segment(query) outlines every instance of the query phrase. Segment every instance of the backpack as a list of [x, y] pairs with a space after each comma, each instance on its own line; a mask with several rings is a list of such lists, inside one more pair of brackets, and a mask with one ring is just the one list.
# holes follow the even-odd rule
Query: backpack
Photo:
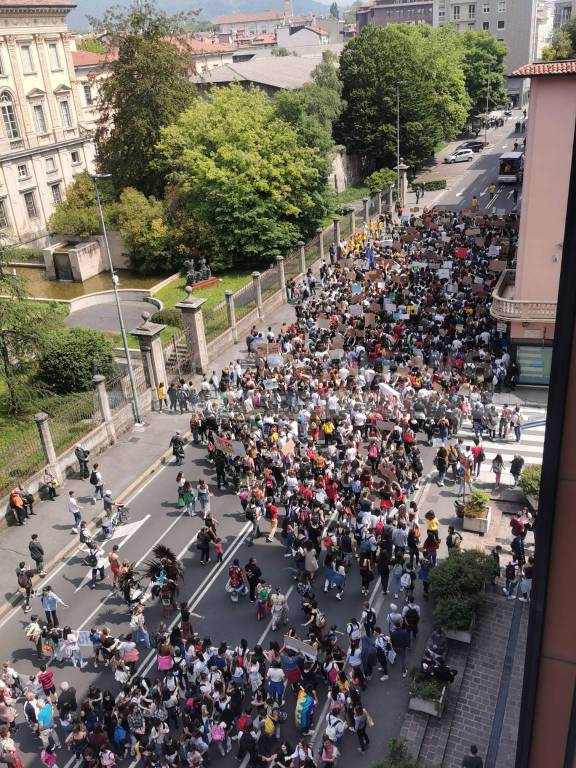
[[350, 639], [350, 640], [354, 641], [360, 639], [360, 627], [357, 621], [348, 623], [347, 628], [347, 633]]
[[419, 616], [418, 612], [415, 608], [411, 607], [407, 611], [404, 618], [406, 625], [410, 627], [416, 627], [419, 622]]
[[23, 588], [28, 587], [30, 583], [30, 579], [26, 571], [18, 570], [17, 575], [18, 585]]
[[361, 554], [369, 554], [371, 551], [371, 543], [370, 539], [366, 538], [361, 541], [359, 550]]
[[370, 608], [367, 612], [364, 621], [366, 625], [371, 626], [375, 626], [377, 618], [376, 614], [374, 610]]
[[95, 470], [92, 470], [89, 480], [90, 484], [96, 486], [98, 482], [98, 478], [97, 474]]
[[401, 586], [405, 589], [410, 589], [410, 588], [412, 584], [412, 579], [409, 573], [403, 573], [400, 580]]
[[216, 742], [220, 742], [224, 741], [225, 733], [224, 728], [218, 723], [214, 723], [211, 728], [211, 734], [212, 740]]
[[96, 555], [93, 553], [89, 555], [88, 555], [86, 559], [86, 561], [87, 565], [93, 568], [96, 567], [97, 563], [97, 559]]
[[513, 563], [508, 563], [505, 570], [505, 574], [506, 578], [510, 580], [514, 579], [514, 578], [516, 574], [516, 569]]
[[324, 614], [319, 610], [317, 610], [316, 615], [316, 623], [319, 628], [325, 627], [326, 623], [326, 618]]
[[126, 741], [127, 737], [127, 733], [124, 727], [119, 724], [114, 729], [113, 737], [113, 741], [117, 744], [121, 745]]

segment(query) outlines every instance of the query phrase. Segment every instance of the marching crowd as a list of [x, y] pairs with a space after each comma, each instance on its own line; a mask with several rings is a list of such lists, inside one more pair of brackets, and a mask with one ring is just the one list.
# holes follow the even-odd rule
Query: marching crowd
[[[15, 701], [23, 695], [25, 720], [42, 741], [42, 764], [56, 766], [63, 741], [86, 768], [116, 765], [123, 756], [138, 756], [143, 766], [206, 766], [215, 755], [233, 751], [254, 766], [333, 767], [346, 729], [354, 730], [361, 753], [369, 748], [372, 719], [361, 698], [375, 671], [384, 683], [394, 663], [406, 678], [408, 650], [418, 634], [421, 610], [416, 593], [426, 600], [440, 542], [438, 518], [431, 509], [422, 515], [414, 496], [425, 473], [418, 440], [436, 446], [437, 482], [442, 485], [450, 467], [463, 495], [479, 473], [484, 459], [483, 440], [521, 439], [523, 418], [520, 408], [498, 410], [491, 402], [492, 391], [515, 388], [520, 373], [488, 311], [486, 298], [498, 277], [491, 264], [495, 256], [513, 261], [518, 227], [515, 218], [475, 220], [449, 213], [426, 215], [423, 223], [411, 218], [394, 227], [384, 217], [332, 247], [317, 279], [310, 270], [299, 287], [295, 321], [283, 325], [278, 334], [252, 331], [246, 340], [252, 364], [233, 363], [201, 383], [199, 398], [183, 380], [170, 385], [169, 402], [191, 412], [192, 442], [205, 445], [215, 469], [217, 486], [234, 488], [250, 527], [249, 544], [265, 534], [268, 542], [281, 538], [284, 556], [291, 562], [303, 620], [292, 617], [284, 591], [264, 579], [256, 558], [230, 563], [226, 588], [232, 602], [244, 597], [254, 603], [257, 619], [271, 619], [273, 629], [285, 627], [286, 641], [250, 648], [244, 639], [235, 648], [195, 633], [192, 620], [202, 618], [177, 601], [179, 571], [168, 550], [159, 553], [149, 592], [160, 597], [166, 620], [179, 610], [179, 622], [148, 630], [139, 579], [113, 549], [107, 561], [93, 563], [93, 581], [109, 563], [114, 583], [130, 608], [130, 632], [115, 638], [106, 627], [90, 629], [94, 665], [111, 666], [116, 684], [103, 691], [93, 684], [82, 698], [64, 681], [58, 685], [43, 661], [59, 647], [61, 659], [84, 665], [78, 633], [58, 626], [58, 596], [47, 586], [41, 594], [46, 623], [33, 614], [25, 633], [42, 661], [40, 672], [23, 682], [8, 664], [0, 681], [0, 748], [10, 765], [21, 764], [14, 742]], [[183, 469], [176, 478], [178, 507], [204, 519], [197, 541], [200, 564], [222, 559], [223, 548], [205, 480], [189, 483]], [[419, 668], [449, 683], [455, 674], [447, 665], [447, 640], [441, 629], [434, 629]], [[340, 629], [328, 620], [330, 596], [339, 601], [350, 588], [363, 597], [357, 613]], [[521, 551], [506, 593], [513, 597], [514, 585], [531, 579], [531, 566]], [[394, 597], [387, 616], [379, 620], [369, 597], [377, 583], [379, 592]], [[292, 744], [281, 737], [289, 697], [300, 739]], [[140, 646], [156, 652], [156, 672], [149, 677], [139, 674]], [[184, 440], [177, 432], [170, 442], [178, 465], [184, 461]], [[326, 720], [314, 722], [321, 690], [328, 690]], [[475, 431], [473, 446], [456, 436], [467, 418]], [[523, 516], [514, 536], [521, 541], [532, 522]], [[97, 464], [94, 498], [106, 498]], [[446, 542], [449, 548], [460, 546], [461, 537], [451, 528]], [[73, 493], [67, 504], [78, 526]], [[322, 736], [313, 746], [311, 733]]]

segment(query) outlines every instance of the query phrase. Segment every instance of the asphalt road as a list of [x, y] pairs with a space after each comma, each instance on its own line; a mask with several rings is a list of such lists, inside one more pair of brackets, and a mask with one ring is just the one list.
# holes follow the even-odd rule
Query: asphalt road
[[[205, 449], [188, 446], [183, 469], [187, 478], [194, 481], [205, 475], [213, 492], [212, 512], [219, 521], [218, 532], [224, 543], [224, 560], [222, 564], [211, 563], [206, 567], [201, 566], [194, 542], [201, 523], [200, 518], [184, 518], [176, 506], [176, 466], [165, 466], [140, 488], [128, 502], [131, 520], [116, 532], [114, 540], [105, 547], [108, 552], [114, 542], [120, 544], [120, 555], [138, 563], [148, 558], [154, 545], [161, 541], [179, 554], [185, 569], [185, 580], [181, 587], [180, 598], [189, 600], [192, 610], [205, 616], [204, 620], [195, 620], [194, 626], [201, 636], [210, 636], [214, 644], [223, 639], [234, 645], [244, 636], [251, 646], [258, 641], [267, 646], [271, 639], [281, 640], [282, 632], [271, 633], [269, 623], [256, 621], [254, 606], [245, 599], [233, 605], [224, 589], [229, 563], [237, 556], [243, 566], [251, 555], [256, 557], [266, 578], [286, 592], [293, 586], [292, 561], [284, 557], [281, 541], [269, 545], [262, 537], [252, 548], [246, 545], [247, 527], [237, 496], [227, 491], [219, 492], [215, 487], [211, 468], [205, 458]], [[128, 612], [122, 600], [112, 595], [109, 577], [90, 591], [88, 584], [89, 569], [81, 565], [80, 555], [73, 555], [58, 569], [40, 583], [51, 583], [54, 590], [70, 607], [58, 610], [60, 625], [80, 629], [108, 626], [114, 636], [129, 631]], [[364, 765], [381, 756], [389, 739], [399, 733], [408, 698], [408, 680], [402, 680], [400, 668], [392, 668], [389, 681], [381, 682], [375, 674], [365, 694], [365, 703], [377, 723], [370, 733], [373, 743], [365, 756], [358, 755], [355, 735], [348, 733], [343, 742], [343, 756], [351, 760], [352, 756]], [[28, 618], [17, 607], [0, 622], [0, 651], [3, 658], [11, 659], [19, 674], [29, 674], [39, 666], [33, 647], [23, 635]], [[319, 582], [317, 588], [321, 606], [330, 624], [335, 623], [343, 630], [351, 617], [360, 615], [362, 599], [358, 572], [354, 569], [349, 576], [343, 600], [339, 602], [333, 593], [325, 595]], [[119, 687], [108, 668], [95, 670], [91, 662], [82, 672], [66, 662], [64, 666], [54, 665], [56, 685], [65, 680], [75, 686], [80, 698], [91, 682], [116, 692]], [[26, 766], [39, 765], [39, 742], [24, 725], [15, 736]], [[430, 620], [425, 606], [418, 645], [412, 652], [412, 662], [417, 665], [425, 641], [430, 634]], [[293, 696], [288, 692], [286, 710], [289, 716], [282, 730], [283, 737], [296, 741], [298, 736], [293, 725]], [[289, 596], [290, 622], [298, 631], [303, 618], [297, 594], [294, 590]], [[155, 653], [141, 650], [140, 669], [154, 679], [156, 670]], [[146, 617], [149, 630], [154, 630], [162, 618], [160, 606], [154, 601], [147, 604]], [[375, 586], [373, 603], [382, 621], [388, 611], [391, 596], [383, 598]], [[80, 504], [88, 504], [91, 487], [85, 482], [84, 488], [77, 490]], [[221, 766], [238, 765], [232, 755], [224, 759], [215, 753], [214, 757]], [[69, 768], [68, 752], [62, 751], [58, 763], [61, 768]], [[321, 685], [319, 693], [321, 711], [326, 699], [326, 689]], [[65, 503], [61, 498], [63, 527], [68, 523]], [[33, 612], [42, 613], [38, 600], [32, 600]], [[429, 469], [431, 456], [425, 449], [425, 466]], [[421, 587], [418, 583], [416, 594], [420, 599]]]

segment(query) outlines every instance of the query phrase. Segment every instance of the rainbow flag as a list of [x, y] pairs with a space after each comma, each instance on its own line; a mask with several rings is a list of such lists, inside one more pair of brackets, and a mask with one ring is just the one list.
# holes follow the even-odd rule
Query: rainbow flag
[[310, 729], [312, 721], [314, 702], [314, 698], [302, 688], [298, 692], [296, 703], [295, 712], [295, 722], [296, 726], [300, 731], [304, 732]]

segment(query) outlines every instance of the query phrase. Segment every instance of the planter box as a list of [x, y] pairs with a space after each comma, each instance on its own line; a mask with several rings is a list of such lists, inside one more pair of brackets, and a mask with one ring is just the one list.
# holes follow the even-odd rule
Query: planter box
[[537, 513], [538, 509], [538, 505], [539, 503], [538, 499], [532, 496], [525, 494], [526, 500], [530, 506], [532, 510], [532, 511]]
[[488, 507], [486, 518], [473, 518], [464, 516], [463, 519], [462, 529], [465, 531], [477, 533], [483, 535], [487, 533], [491, 520], [491, 507]]
[[439, 700], [426, 699], [415, 696], [410, 697], [408, 706], [410, 710], [424, 713], [438, 718], [442, 717], [446, 705], [447, 697], [447, 692], [448, 686], [444, 685], [441, 696]]
[[474, 627], [476, 619], [476, 615], [475, 613], [468, 629], [463, 630], [444, 628], [447, 639], [460, 642], [467, 644], [471, 644], [472, 640], [472, 631]]

